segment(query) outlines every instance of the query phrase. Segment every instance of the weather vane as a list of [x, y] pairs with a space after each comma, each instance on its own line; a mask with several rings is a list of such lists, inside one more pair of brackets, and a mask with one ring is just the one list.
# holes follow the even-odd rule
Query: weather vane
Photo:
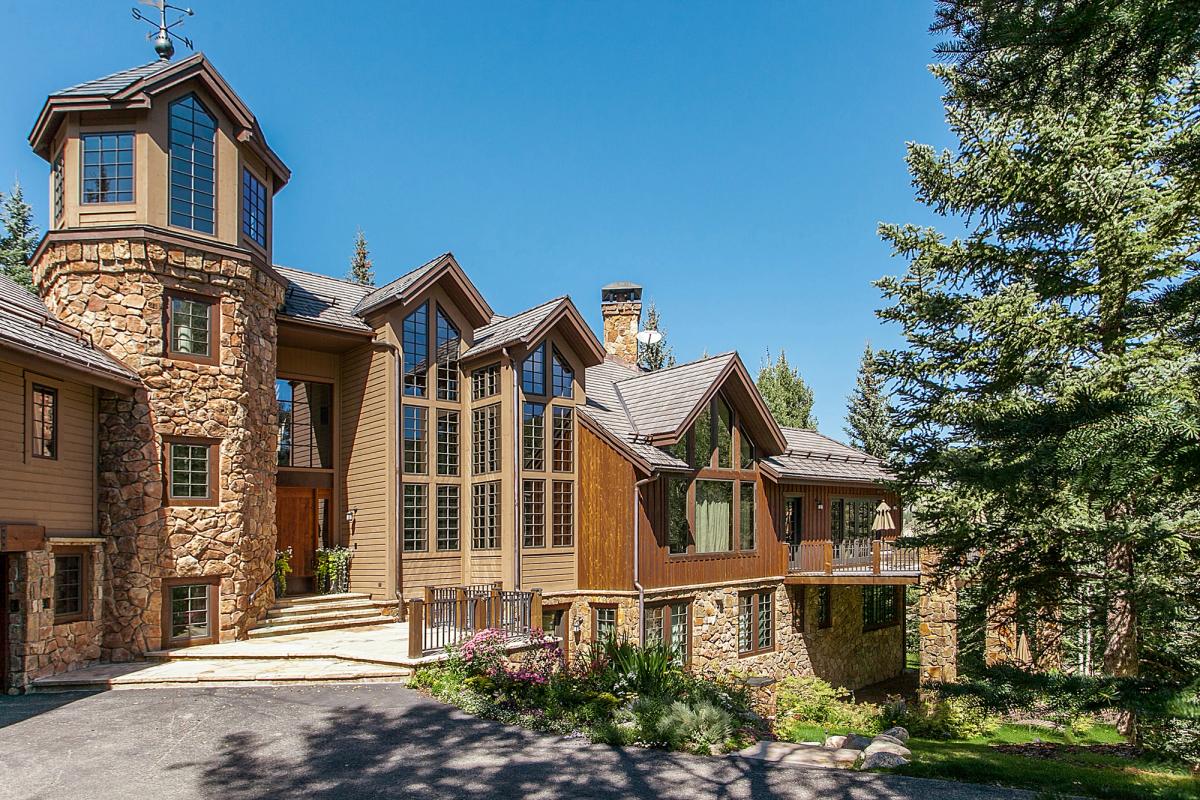
[[[194, 49], [192, 41], [188, 38], [176, 33], [172, 29], [182, 24], [186, 18], [194, 14], [193, 10], [172, 5], [162, 0], [137, 0], [140, 4], [153, 7], [158, 10], [158, 21], [146, 16], [136, 7], [131, 9], [134, 18], [148, 23], [158, 30], [147, 34], [147, 40], [153, 39], [154, 48], [160, 59], [168, 60], [173, 56], [175, 49], [173, 40], [178, 40], [190, 49]], [[167, 22], [167, 13], [168, 9], [180, 12], [182, 16], [169, 24]]]

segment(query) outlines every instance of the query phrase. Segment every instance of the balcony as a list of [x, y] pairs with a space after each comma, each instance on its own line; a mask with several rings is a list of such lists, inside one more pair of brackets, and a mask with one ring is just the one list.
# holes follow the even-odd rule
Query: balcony
[[917, 548], [903, 545], [899, 540], [864, 538], [837, 541], [812, 541], [789, 545], [789, 583], [915, 583], [920, 575], [920, 554]]

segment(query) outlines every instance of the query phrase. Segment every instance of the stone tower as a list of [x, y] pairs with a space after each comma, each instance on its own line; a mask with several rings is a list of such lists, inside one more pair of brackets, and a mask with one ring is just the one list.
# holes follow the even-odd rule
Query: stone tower
[[202, 54], [174, 63], [165, 60], [64, 90], [49, 97], [30, 139], [34, 150], [51, 162], [51, 217], [49, 231], [33, 258], [34, 284], [53, 312], [137, 372], [142, 384], [132, 398], [102, 393], [98, 411], [99, 480], [98, 521], [106, 552], [104, 656], [123, 661], [156, 648], [232, 639], [243, 634], [272, 600], [275, 545], [276, 411], [274, 397], [277, 335], [275, 313], [283, 298], [283, 281], [271, 266], [271, 198], [290, 178], [287, 169], [267, 145], [256, 120]]
[[642, 286], [628, 282], [618, 282], [602, 287], [603, 341], [607, 354], [630, 364], [636, 364], [638, 360], [638, 344], [636, 336], [640, 328], [642, 309]]

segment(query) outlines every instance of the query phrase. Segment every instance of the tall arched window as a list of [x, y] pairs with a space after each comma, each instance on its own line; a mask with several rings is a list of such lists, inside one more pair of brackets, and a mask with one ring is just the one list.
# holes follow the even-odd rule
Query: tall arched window
[[170, 104], [169, 144], [170, 148], [170, 224], [210, 234], [214, 233], [215, 185], [215, 139], [216, 121], [195, 95], [188, 95]]

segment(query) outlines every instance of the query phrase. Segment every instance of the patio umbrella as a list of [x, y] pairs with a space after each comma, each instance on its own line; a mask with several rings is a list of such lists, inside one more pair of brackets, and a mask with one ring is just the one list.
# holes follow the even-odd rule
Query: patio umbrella
[[1024, 631], [1019, 634], [1015, 655], [1016, 662], [1023, 665], [1029, 665], [1032, 661], [1031, 653], [1027, 637]]
[[895, 529], [895, 524], [891, 508], [886, 501], [881, 500], [876, 509], [875, 516], [872, 526], [872, 532], [877, 533], [884, 531], [891, 531]]

